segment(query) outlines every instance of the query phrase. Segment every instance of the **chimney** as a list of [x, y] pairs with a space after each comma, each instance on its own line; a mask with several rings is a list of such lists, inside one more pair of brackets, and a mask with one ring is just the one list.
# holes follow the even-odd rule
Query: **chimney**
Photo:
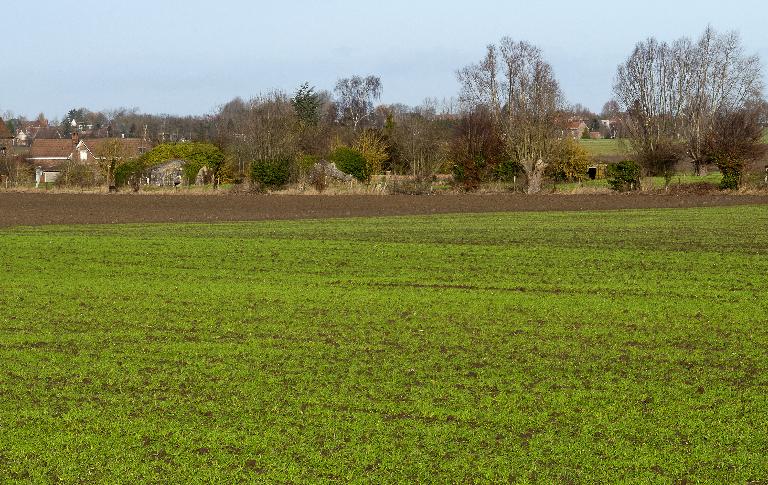
[[75, 147], [76, 147], [80, 140], [79, 138], [79, 134], [77, 131], [73, 131], [72, 136], [72, 146]]

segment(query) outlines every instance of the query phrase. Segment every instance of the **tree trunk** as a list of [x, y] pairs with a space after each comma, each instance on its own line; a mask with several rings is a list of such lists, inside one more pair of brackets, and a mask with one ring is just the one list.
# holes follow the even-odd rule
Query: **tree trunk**
[[706, 176], [708, 172], [707, 167], [707, 165], [698, 160], [694, 160], [693, 162], [694, 168], [694, 174], [701, 177]]
[[542, 182], [543, 180], [544, 172], [548, 164], [541, 159], [536, 160], [538, 161], [527, 161], [522, 164], [527, 178], [527, 194], [535, 194], [541, 191]]

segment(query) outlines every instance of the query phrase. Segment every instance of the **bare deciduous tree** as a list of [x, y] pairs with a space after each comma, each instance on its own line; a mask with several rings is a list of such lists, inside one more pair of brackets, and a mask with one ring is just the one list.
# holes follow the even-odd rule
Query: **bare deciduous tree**
[[462, 85], [461, 99], [470, 109], [479, 105], [487, 107], [500, 134], [508, 157], [517, 162], [524, 168], [528, 182], [528, 193], [537, 193], [540, 189], [544, 171], [556, 148], [559, 132], [556, 121], [557, 115], [563, 104], [563, 98], [552, 68], [544, 59], [540, 48], [525, 42], [516, 42], [505, 36], [498, 47], [489, 44], [485, 57], [480, 63], [466, 67], [456, 73]]
[[723, 110], [734, 111], [761, 97], [763, 87], [759, 59], [755, 56], [744, 56], [738, 33], [732, 32], [721, 35], [708, 27], [696, 43], [685, 37], [669, 44], [651, 38], [638, 44], [627, 61], [618, 68], [614, 88], [617, 99], [628, 112], [627, 127], [634, 146], [642, 161], [666, 160], [665, 164], [655, 166], [666, 173], [682, 156], [690, 157], [697, 173], [703, 173], [707, 163], [704, 151], [706, 138], [714, 126], [716, 114]]
[[768, 150], [762, 139], [764, 135], [761, 119], [765, 114], [765, 106], [761, 103], [752, 103], [733, 112], [723, 108], [714, 115], [712, 128], [708, 133], [703, 143], [702, 152], [702, 158], [705, 163], [714, 163], [722, 173], [723, 177], [720, 186], [724, 189], [736, 189], [740, 185], [741, 179], [745, 166], [751, 162], [761, 160]]
[[[678, 160], [676, 155], [680, 150], [670, 148], [679, 144], [679, 135], [682, 130], [685, 93], [690, 90], [691, 70], [686, 64], [691, 62], [686, 56], [691, 47], [690, 40], [682, 39], [670, 45], [651, 38], [644, 42], [638, 43], [629, 59], [618, 68], [614, 89], [618, 102], [625, 107], [628, 115], [626, 126], [634, 148], [647, 170], [653, 172], [669, 173]], [[670, 156], [658, 156], [662, 150]], [[658, 160], [664, 161], [659, 166]]]
[[298, 122], [296, 112], [288, 96], [284, 93], [276, 91], [265, 95], [256, 97], [247, 101], [237, 98], [221, 108], [216, 124], [218, 133], [217, 140], [231, 154], [231, 170], [238, 172], [238, 178], [244, 176], [247, 164], [253, 161], [272, 161], [292, 158], [297, 150], [297, 126]]
[[119, 164], [126, 161], [128, 151], [126, 146], [121, 139], [111, 138], [99, 143], [94, 151], [94, 155], [99, 168], [102, 174], [105, 178], [107, 184], [110, 190], [115, 186], [114, 177], [115, 170]]
[[430, 105], [420, 107], [418, 112], [403, 115], [395, 126], [393, 136], [400, 150], [400, 154], [410, 173], [416, 181], [423, 182], [430, 181], [446, 164], [449, 145], [448, 140], [453, 127], [437, 119]]
[[371, 76], [363, 77], [355, 75], [349, 78], [339, 79], [334, 90], [337, 96], [341, 115], [351, 123], [354, 131], [357, 131], [359, 125], [362, 121], [370, 116], [373, 111], [373, 102], [381, 97], [382, 87], [381, 79], [377, 76]]
[[708, 162], [705, 155], [705, 139], [717, 121], [718, 113], [740, 111], [748, 104], [760, 98], [762, 94], [762, 76], [759, 58], [755, 55], [749, 56], [744, 55], [739, 35], [735, 32], [730, 32], [720, 35], [709, 26], [692, 49], [693, 78], [692, 89], [686, 102], [685, 120], [683, 134], [688, 155], [692, 160], [697, 174], [701, 173]]
[[609, 120], [616, 117], [620, 116], [621, 112], [621, 108], [619, 104], [615, 99], [611, 99], [603, 105], [602, 109], [600, 113], [600, 118]]

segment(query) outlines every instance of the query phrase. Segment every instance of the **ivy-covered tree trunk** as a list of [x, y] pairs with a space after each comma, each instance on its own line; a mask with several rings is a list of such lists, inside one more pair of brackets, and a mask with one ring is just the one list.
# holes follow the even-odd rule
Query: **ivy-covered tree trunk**
[[737, 190], [740, 185], [743, 168], [740, 164], [734, 163], [728, 163], [726, 162], [718, 165], [722, 175], [722, 179], [718, 187], [722, 190]]

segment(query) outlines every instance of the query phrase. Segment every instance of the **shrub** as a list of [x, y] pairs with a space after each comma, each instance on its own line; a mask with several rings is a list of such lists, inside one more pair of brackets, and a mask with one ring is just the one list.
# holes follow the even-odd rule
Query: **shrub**
[[120, 164], [115, 168], [114, 177], [115, 185], [121, 186], [130, 184], [134, 190], [138, 190], [140, 178], [141, 178], [146, 168], [141, 159], [133, 159]]
[[370, 167], [361, 152], [355, 149], [345, 146], [338, 146], [329, 157], [331, 161], [335, 162], [338, 169], [353, 176], [360, 181], [367, 181], [371, 176]]
[[142, 156], [142, 163], [147, 167], [155, 166], [170, 160], [178, 159], [184, 161], [183, 172], [185, 177], [190, 183], [194, 183], [198, 172], [205, 166], [210, 169], [215, 180], [220, 176], [220, 172], [225, 160], [225, 154], [216, 146], [210, 143], [194, 142], [186, 142], [184, 143], [165, 143], [157, 146]]
[[485, 174], [488, 165], [484, 157], [480, 156], [469, 158], [461, 158], [459, 163], [454, 164], [452, 168], [453, 176], [455, 181], [461, 183], [463, 189], [468, 192], [474, 191], [478, 189], [481, 182], [489, 178]]
[[719, 185], [719, 189], [724, 190], [735, 190], [739, 188], [740, 178], [740, 172], [733, 170], [722, 170], [722, 178]]
[[640, 166], [633, 161], [625, 160], [613, 165], [609, 165], [607, 169], [607, 174], [608, 182], [612, 189], [618, 191], [626, 191], [640, 188], [640, 177], [641, 171]]
[[253, 161], [251, 164], [251, 178], [262, 190], [267, 189], [272, 190], [279, 189], [286, 185], [290, 180], [291, 168], [291, 164], [290, 160], [284, 159], [268, 160]]
[[383, 137], [376, 131], [372, 129], [368, 129], [363, 131], [358, 137], [354, 144], [354, 148], [360, 152], [365, 159], [368, 165], [368, 170], [369, 174], [377, 174], [381, 172], [383, 162], [390, 158], [388, 151], [389, 148]]
[[646, 149], [641, 149], [638, 155], [641, 163], [647, 174], [653, 176], [662, 176], [668, 179], [674, 174], [676, 165], [685, 158], [685, 150], [678, 141], [659, 140], [652, 150]]
[[568, 181], [575, 180], [579, 181], [587, 175], [589, 167], [594, 162], [586, 149], [581, 144], [570, 138], [568, 138], [558, 143], [554, 152], [554, 155], [546, 170], [546, 175], [557, 181]]
[[55, 184], [58, 186], [77, 186], [83, 188], [97, 186], [101, 180], [97, 179], [96, 173], [92, 167], [79, 163], [68, 161], [62, 168], [59, 176]]
[[497, 180], [504, 182], [509, 182], [513, 181], [515, 177], [523, 173], [523, 167], [519, 162], [512, 160], [506, 160], [499, 163], [494, 170], [494, 175]]

